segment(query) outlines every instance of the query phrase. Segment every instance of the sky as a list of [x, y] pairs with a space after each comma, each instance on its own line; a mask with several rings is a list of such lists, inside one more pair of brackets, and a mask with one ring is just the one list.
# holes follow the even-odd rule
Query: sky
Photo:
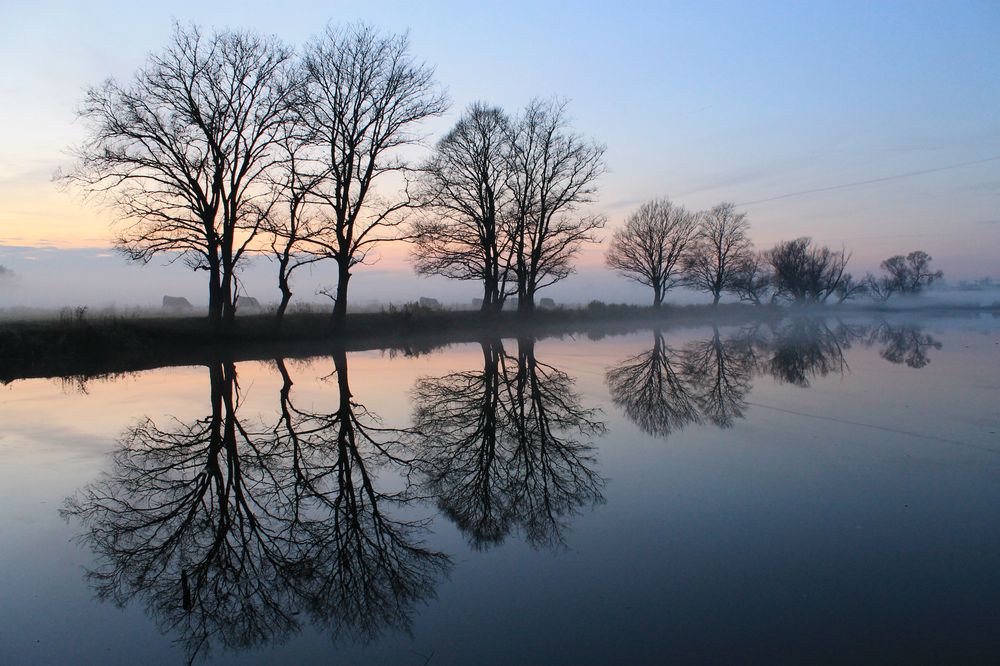
[[[155, 304], [165, 292], [204, 302], [202, 278], [181, 265], [134, 267], [109, 250], [113, 214], [52, 183], [54, 173], [71, 165], [68, 149], [81, 140], [85, 128], [74, 116], [86, 88], [110, 76], [125, 79], [168, 40], [173, 19], [213, 28], [240, 27], [274, 33], [292, 45], [302, 44], [329, 22], [367, 21], [387, 31], [409, 31], [414, 55], [432, 65], [453, 102], [448, 114], [424, 125], [429, 142], [442, 135], [471, 101], [484, 100], [515, 111], [536, 95], [568, 98], [575, 128], [607, 145], [608, 174], [601, 179], [597, 211], [608, 215], [607, 237], [643, 201], [664, 195], [693, 210], [732, 200], [748, 214], [757, 247], [804, 235], [853, 253], [850, 269], [857, 274], [876, 269], [881, 258], [919, 248], [928, 251], [948, 278], [958, 279], [1000, 274], [1000, 1], [938, 2], [476, 2], [295, 2], [86, 2], [0, 1], [0, 263], [0, 306], [128, 303]], [[414, 278], [404, 247], [384, 247], [376, 267], [362, 267], [351, 287], [356, 301], [398, 300], [432, 293], [457, 302], [475, 297], [478, 287]], [[579, 273], [552, 293], [566, 302], [605, 300], [646, 302], [648, 294], [602, 268], [603, 245], [582, 254]], [[262, 262], [248, 270], [247, 282], [261, 301], [277, 300], [270, 266]], [[315, 286], [333, 282], [332, 266], [303, 277], [297, 294], [315, 300]]]

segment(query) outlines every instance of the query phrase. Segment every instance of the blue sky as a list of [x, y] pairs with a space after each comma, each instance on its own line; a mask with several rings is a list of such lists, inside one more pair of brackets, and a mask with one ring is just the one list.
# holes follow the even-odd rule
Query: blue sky
[[[383, 2], [210, 3], [177, 1], [169, 3], [5, 3], [0, 11], [0, 133], [0, 245], [107, 246], [109, 216], [51, 185], [52, 171], [67, 163], [66, 149], [83, 131], [72, 115], [85, 87], [110, 75], [125, 77], [167, 40], [172, 18], [212, 27], [241, 26], [276, 33], [291, 44], [300, 44], [329, 21], [367, 20], [389, 31], [410, 30], [414, 53], [435, 66], [455, 105], [449, 115], [426, 126], [429, 137], [440, 135], [471, 100], [484, 99], [515, 110], [536, 94], [568, 97], [577, 128], [607, 144], [610, 172], [601, 182], [601, 206], [614, 227], [642, 200], [665, 195], [694, 209], [729, 200], [747, 204], [756, 243], [765, 247], [780, 239], [804, 235], [854, 251], [854, 272], [873, 269], [884, 256], [923, 247], [955, 278], [1000, 272], [1000, 158], [1000, 124], [1000, 2], [507, 3]], [[874, 180], [878, 182], [781, 198], [788, 194]], [[599, 264], [600, 247], [583, 259], [590, 266]], [[163, 269], [164, 280], [184, 268]], [[400, 261], [383, 267], [405, 270]]]

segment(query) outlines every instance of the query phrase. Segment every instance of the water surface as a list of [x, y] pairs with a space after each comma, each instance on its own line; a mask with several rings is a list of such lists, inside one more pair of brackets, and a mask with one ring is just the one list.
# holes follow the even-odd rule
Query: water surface
[[25, 380], [0, 388], [0, 662], [6, 663], [413, 663], [659, 663], [674, 661], [1000, 658], [1000, 434], [1000, 322], [994, 319], [844, 320], [793, 319], [766, 325], [649, 330], [623, 336], [499, 340], [448, 346], [415, 357], [385, 350], [164, 369], [101, 380]]

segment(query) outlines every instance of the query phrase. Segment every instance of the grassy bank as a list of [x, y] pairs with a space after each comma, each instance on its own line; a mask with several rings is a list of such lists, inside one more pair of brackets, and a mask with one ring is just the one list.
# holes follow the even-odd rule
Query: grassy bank
[[[350, 350], [390, 348], [412, 353], [451, 343], [474, 341], [487, 337], [546, 336], [582, 333], [591, 336], [622, 333], [641, 328], [707, 324], [736, 324], [780, 318], [792, 312], [829, 315], [884, 314], [886, 309], [858, 307], [814, 308], [756, 307], [739, 304], [712, 306], [666, 306], [658, 310], [648, 307], [594, 303], [582, 309], [539, 310], [529, 318], [510, 313], [488, 316], [472, 311], [446, 311], [415, 307], [372, 313], [351, 313], [346, 329], [335, 333], [325, 313], [299, 313], [288, 315], [280, 328], [270, 315], [241, 316], [232, 330], [223, 336], [212, 330], [205, 318], [88, 317], [82, 310], [59, 319], [0, 323], [0, 383], [22, 378], [73, 375], [93, 375], [140, 370], [168, 365], [204, 364], [220, 357], [241, 360], [321, 354], [338, 345]], [[996, 308], [940, 307], [907, 310], [924, 314], [999, 312]]]

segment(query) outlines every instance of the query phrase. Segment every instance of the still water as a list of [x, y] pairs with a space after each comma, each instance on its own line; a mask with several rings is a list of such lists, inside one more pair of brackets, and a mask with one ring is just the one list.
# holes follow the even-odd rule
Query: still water
[[707, 661], [1000, 660], [1000, 319], [974, 318], [918, 321], [805, 319], [755, 326], [646, 330], [626, 335], [494, 340], [447, 346], [419, 355], [380, 351], [168, 368], [100, 380], [24, 380], [0, 390], [0, 663], [219, 663], [470, 664], [703, 662]]

